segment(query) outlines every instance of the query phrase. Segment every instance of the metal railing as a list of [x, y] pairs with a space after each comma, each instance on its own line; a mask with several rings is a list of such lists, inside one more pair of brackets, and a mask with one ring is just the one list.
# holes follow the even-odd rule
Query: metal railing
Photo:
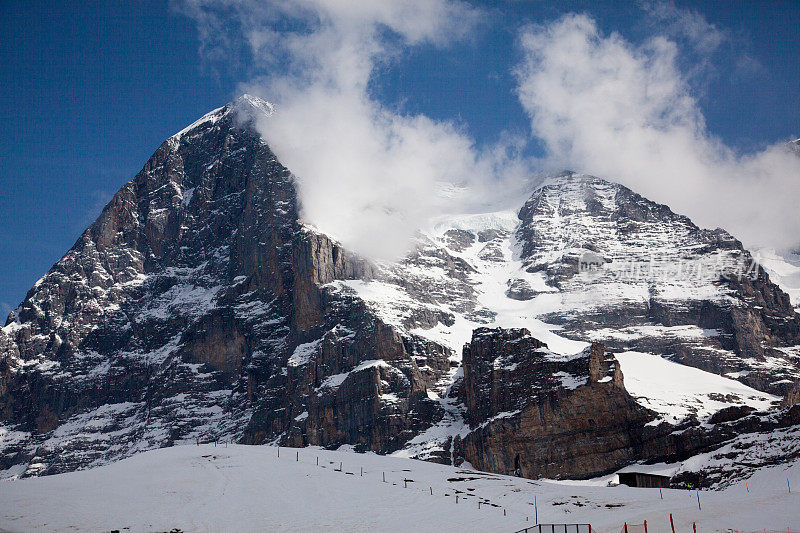
[[592, 529], [590, 524], [538, 524], [517, 531], [516, 533], [591, 533]]

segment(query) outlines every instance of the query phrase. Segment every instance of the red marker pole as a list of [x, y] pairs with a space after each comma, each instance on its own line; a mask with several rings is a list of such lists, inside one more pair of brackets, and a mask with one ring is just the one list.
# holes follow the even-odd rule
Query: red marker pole
[[538, 509], [536, 495], [534, 497], [535, 515], [535, 524], [539, 525], [538, 524]]
[[749, 485], [747, 481], [746, 484], [746, 488], [748, 493], [750, 492], [749, 489]]
[[673, 520], [672, 513], [670, 513], [670, 524], [672, 533], [675, 533], [674, 525]]
[[660, 481], [658, 484], [660, 495], [660, 497], [663, 501], [663, 493], [661, 488]]

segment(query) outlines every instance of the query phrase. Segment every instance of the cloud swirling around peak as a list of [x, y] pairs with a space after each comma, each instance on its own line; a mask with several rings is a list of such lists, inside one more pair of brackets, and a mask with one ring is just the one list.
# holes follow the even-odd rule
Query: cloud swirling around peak
[[525, 57], [517, 69], [519, 99], [530, 118], [532, 134], [544, 141], [551, 162], [612, 179], [691, 217], [700, 226], [723, 227], [752, 247], [790, 248], [800, 244], [800, 212], [795, 205], [800, 197], [800, 158], [781, 142], [754, 154], [738, 155], [707, 131], [702, 111], [677, 63], [678, 47], [665, 37], [654, 37], [637, 47], [615, 32], [605, 36], [590, 16], [571, 13], [545, 26], [529, 26], [520, 33], [520, 44]]
[[[364, 255], [385, 259], [399, 258], [407, 249], [413, 233], [430, 219], [443, 213], [491, 207], [495, 191], [517, 188], [531, 172], [515, 156], [515, 140], [507, 136], [497, 145], [478, 149], [471, 138], [455, 123], [435, 120], [423, 115], [404, 115], [375, 100], [368, 89], [375, 70], [409, 47], [425, 44], [441, 47], [463, 38], [479, 23], [479, 12], [465, 3], [441, 0], [413, 0], [401, 2], [339, 2], [332, 0], [303, 0], [299, 2], [229, 2], [231, 6], [214, 15], [219, 6], [199, 0], [184, 5], [184, 12], [200, 12], [194, 19], [217, 28], [232, 24], [215, 19], [230, 19], [232, 13], [256, 63], [268, 71], [274, 66], [281, 73], [254, 76], [242, 89], [275, 102], [275, 114], [260, 120], [257, 127], [283, 164], [297, 176], [303, 218]], [[504, 187], [492, 187], [494, 181], [503, 181]], [[207, 29], [199, 35], [214, 33]]]
[[[570, 13], [543, 24], [523, 26], [518, 32], [519, 57], [505, 66], [516, 73], [516, 95], [531, 124], [529, 137], [501, 134], [495, 144], [478, 146], [464, 127], [453, 121], [436, 120], [422, 114], [404, 114], [376, 98], [370, 89], [402, 54], [418, 46], [439, 47], [475, 44], [476, 29], [492, 18], [468, 3], [451, 0], [409, 0], [404, 2], [320, 0], [219, 0], [182, 0], [177, 7], [197, 22], [202, 54], [209, 60], [249, 57], [248, 81], [239, 88], [275, 103], [275, 114], [259, 120], [258, 128], [280, 160], [297, 176], [303, 218], [355, 250], [370, 257], [392, 259], [404, 254], [415, 231], [436, 216], [449, 213], [486, 211], [519, 203], [530, 191], [533, 175], [569, 168], [615, 180], [688, 216], [703, 227], [724, 227], [750, 247], [792, 248], [800, 244], [800, 212], [794, 204], [800, 197], [800, 158], [779, 143], [752, 154], [738, 154], [707, 130], [695, 85], [717, 68], [714, 54], [734, 38], [731, 33], [708, 22], [703, 16], [657, 0], [640, 1], [641, 13], [663, 32], [633, 44], [618, 33], [605, 34], [590, 15]], [[520, 155], [533, 145], [546, 148], [540, 158]]]

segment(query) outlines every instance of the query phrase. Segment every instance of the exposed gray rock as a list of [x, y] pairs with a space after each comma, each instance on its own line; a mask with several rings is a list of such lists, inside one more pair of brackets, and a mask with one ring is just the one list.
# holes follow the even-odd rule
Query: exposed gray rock
[[507, 282], [508, 288], [505, 293], [509, 298], [517, 300], [530, 300], [537, 294], [526, 280], [517, 278]]

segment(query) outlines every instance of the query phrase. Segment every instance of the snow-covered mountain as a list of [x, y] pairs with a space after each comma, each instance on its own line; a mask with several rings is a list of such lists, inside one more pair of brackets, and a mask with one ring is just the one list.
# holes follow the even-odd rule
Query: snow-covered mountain
[[[401, 262], [366, 261], [300, 219], [294, 176], [277, 159], [254, 129], [253, 121], [273, 110], [267, 102], [247, 96], [208, 114], [161, 145], [139, 174], [123, 187], [68, 253], [34, 286], [0, 331], [0, 467], [4, 478], [49, 474], [104, 464], [149, 449], [216, 439], [300, 446], [340, 447], [459, 464], [465, 460], [484, 470], [535, 477], [592, 477], [642, 460], [682, 461], [766, 432], [791, 441], [800, 418], [797, 383], [800, 372], [800, 319], [788, 297], [732, 236], [721, 230], [707, 230], [616, 183], [568, 172], [545, 181], [514, 211], [443, 217], [417, 235], [413, 249]], [[747, 459], [730, 452], [728, 462], [711, 477], [686, 473], [687, 481], [721, 483]], [[798, 450], [783, 453], [777, 445], [763, 448], [763, 464], [792, 458]]]

